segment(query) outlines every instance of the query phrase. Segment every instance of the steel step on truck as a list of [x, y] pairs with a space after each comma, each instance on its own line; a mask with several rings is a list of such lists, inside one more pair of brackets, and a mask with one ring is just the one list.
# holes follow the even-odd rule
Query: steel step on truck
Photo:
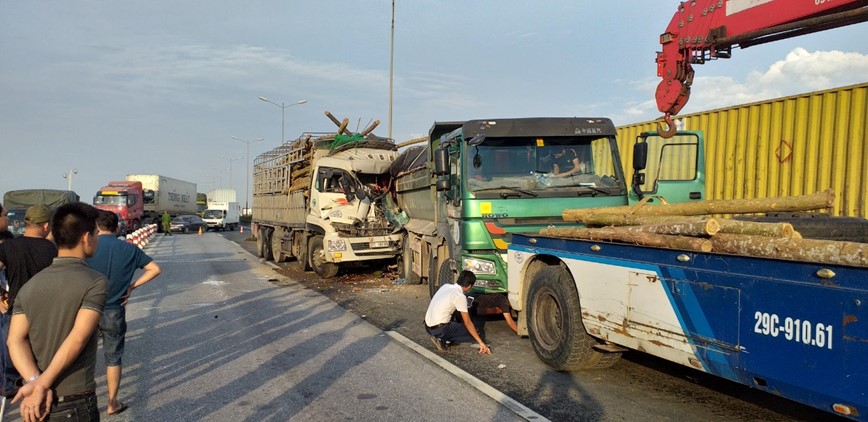
[[312, 269], [323, 278], [335, 277], [342, 265], [364, 261], [381, 260], [393, 261], [399, 253], [401, 236], [386, 217], [384, 208], [389, 182], [389, 168], [397, 155], [395, 142], [368, 134], [371, 128], [360, 133], [344, 133], [345, 124], [338, 133], [305, 133], [296, 140], [282, 145], [257, 157], [254, 162], [253, 225], [259, 256], [279, 262], [295, 257], [300, 270]]
[[[846, 417], [863, 420], [868, 410], [868, 255], [868, 245], [856, 242], [822, 241], [850, 260], [838, 262], [821, 258], [792, 260], [774, 248], [764, 248], [762, 253], [736, 251], [724, 252], [647, 246], [601, 239], [592, 240], [542, 234], [534, 233], [514, 234], [508, 253], [508, 297], [518, 315], [519, 335], [528, 335], [538, 358], [559, 371], [610, 367], [627, 351], [642, 352]], [[646, 153], [660, 158], [653, 171], [678, 169], [677, 163], [662, 163], [666, 153]], [[641, 158], [633, 180], [641, 181]], [[665, 189], [665, 177], [655, 185]], [[795, 242], [819, 242], [807, 238]]]

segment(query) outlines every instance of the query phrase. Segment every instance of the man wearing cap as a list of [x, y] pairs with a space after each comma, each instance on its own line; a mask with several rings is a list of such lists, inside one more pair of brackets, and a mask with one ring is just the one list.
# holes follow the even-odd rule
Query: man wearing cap
[[[50, 231], [49, 227], [52, 214], [51, 210], [45, 205], [34, 205], [27, 209], [25, 215], [25, 230], [23, 236], [9, 240], [0, 245], [0, 268], [5, 268], [8, 282], [8, 310], [0, 316], [0, 323], [5, 334], [8, 330], [15, 300], [20, 289], [37, 273], [49, 266], [57, 255], [57, 248], [54, 243], [46, 239]], [[6, 397], [12, 397], [15, 392], [14, 382], [20, 377], [11, 363], [7, 362], [5, 380], [2, 384]], [[6, 341], [5, 335], [3, 341], [4, 345]]]

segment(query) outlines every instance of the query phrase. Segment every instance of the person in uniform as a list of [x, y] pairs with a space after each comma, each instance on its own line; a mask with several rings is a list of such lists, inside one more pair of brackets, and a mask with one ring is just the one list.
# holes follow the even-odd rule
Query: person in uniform
[[171, 218], [168, 212], [169, 211], [164, 211], [163, 215], [162, 216], [162, 224], [164, 235], [165, 236], [172, 236], [171, 229]]

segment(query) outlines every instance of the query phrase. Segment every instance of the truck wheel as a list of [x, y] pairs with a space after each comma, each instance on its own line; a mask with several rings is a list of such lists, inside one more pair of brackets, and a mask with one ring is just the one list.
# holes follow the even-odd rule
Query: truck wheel
[[230, 231], [234, 231], [235, 229], [235, 225], [230, 225], [229, 228]]
[[283, 251], [283, 239], [285, 230], [281, 228], [276, 228], [272, 236], [271, 248], [272, 252], [272, 256], [275, 263], [283, 262], [287, 259], [287, 255]]
[[267, 261], [272, 259], [272, 250], [271, 246], [273, 231], [273, 229], [268, 228], [264, 229], [263, 244], [263, 256], [265, 259]]
[[402, 250], [402, 254], [398, 263], [399, 269], [399, 276], [404, 278], [407, 284], [421, 284], [421, 279], [420, 275], [413, 272], [413, 252], [410, 248], [410, 240], [409, 236], [405, 236], [403, 241]]
[[549, 266], [536, 273], [529, 290], [527, 306], [529, 335], [534, 350], [540, 360], [559, 371], [570, 371], [580, 369], [600, 369], [612, 366], [620, 357], [621, 353], [605, 353], [597, 351], [592, 347], [599, 342], [587, 333], [581, 318], [581, 308], [574, 281], [568, 273], [558, 266]]
[[296, 259], [296, 268], [300, 271], [309, 271], [310, 266], [307, 242], [305, 240], [306, 237], [300, 233], [295, 233], [293, 237], [293, 249]]
[[260, 228], [257, 234], [257, 244], [256, 248], [258, 257], [262, 258], [263, 256], [264, 258], [264, 229]]
[[141, 228], [141, 221], [137, 219], [133, 221], [133, 227], [132, 231], [135, 231]]
[[315, 273], [322, 278], [331, 278], [337, 275], [339, 268], [337, 264], [332, 263], [325, 261], [325, 253], [323, 245], [323, 236], [316, 235], [312, 238], [309, 244], [309, 253], [311, 266]]

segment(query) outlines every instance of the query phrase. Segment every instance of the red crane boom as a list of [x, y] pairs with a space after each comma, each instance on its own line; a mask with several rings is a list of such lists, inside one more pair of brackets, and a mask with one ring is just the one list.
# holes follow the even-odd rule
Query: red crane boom
[[677, 11], [660, 39], [663, 50], [657, 53], [657, 73], [662, 79], [656, 90], [656, 102], [668, 127], [665, 131], [658, 121], [658, 130], [663, 137], [670, 137], [676, 132], [670, 116], [678, 114], [688, 100], [694, 73], [691, 64], [703, 64], [707, 60], [730, 57], [733, 45], [744, 48], [760, 44], [853, 24], [868, 20], [868, 0], [694, 0], [681, 2]]

